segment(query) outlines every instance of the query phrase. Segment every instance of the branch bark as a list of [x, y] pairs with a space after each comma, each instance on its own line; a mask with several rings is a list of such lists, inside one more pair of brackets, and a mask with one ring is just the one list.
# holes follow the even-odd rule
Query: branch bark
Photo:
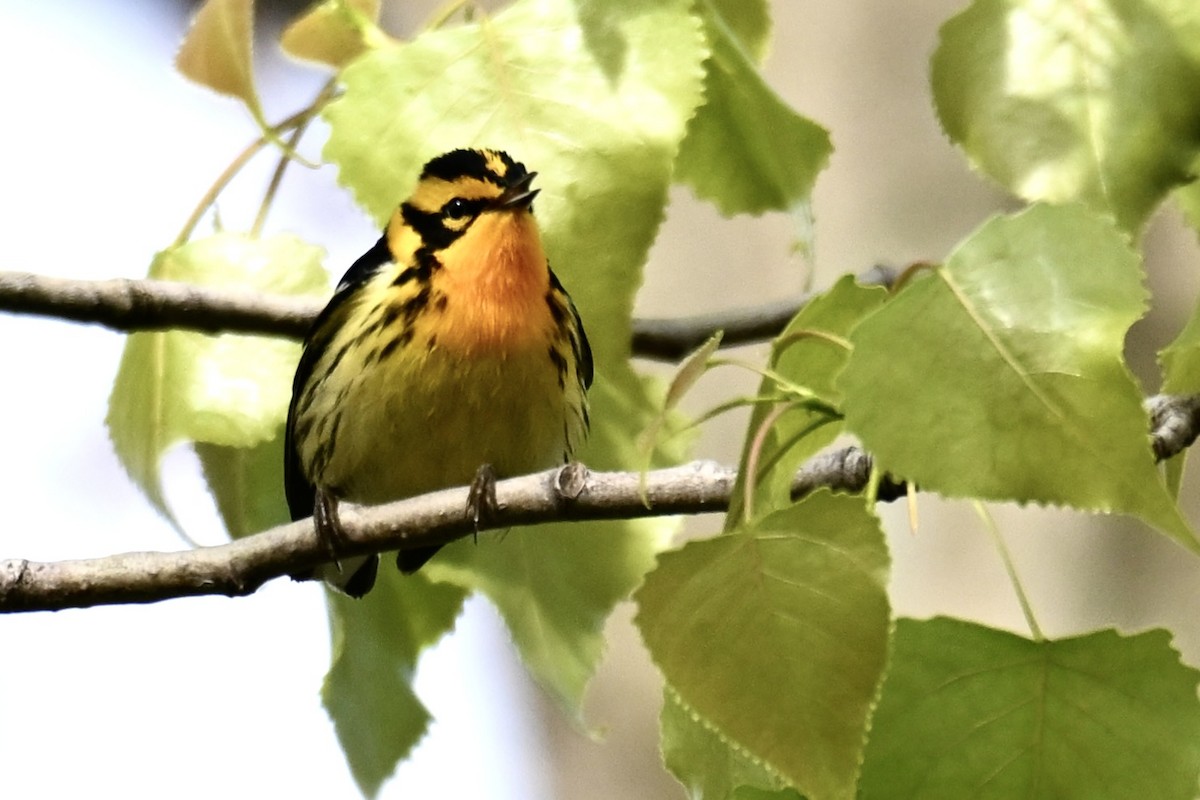
[[[226, 545], [169, 553], [132, 553], [87, 560], [40, 563], [20, 559], [0, 560], [0, 612], [51, 610], [107, 604], [155, 602], [175, 597], [211, 594], [234, 596], [252, 593], [267, 580], [305, 570], [330, 558], [307, 521], [282, 526]], [[214, 289], [153, 280], [74, 281], [16, 272], [0, 272], [0, 310], [94, 323], [125, 331], [170, 328], [301, 337], [322, 304], [317, 301]], [[649, 473], [643, 505], [638, 473], [594, 473], [566, 468], [500, 482], [496, 490], [501, 509], [486, 527], [503, 528], [565, 520], [617, 519], [723, 511], [728, 508], [736, 476], [733, 470], [707, 461]], [[343, 556], [448, 542], [476, 530], [465, 512], [468, 491], [462, 487], [377, 507], [347, 507], [341, 515], [349, 541]], [[776, 335], [810, 296], [795, 302], [673, 320], [635, 321], [633, 347], [635, 355], [672, 360], [684, 356], [720, 328], [726, 330], [724, 344], [739, 344]], [[1151, 446], [1158, 461], [1180, 453], [1200, 435], [1200, 396], [1158, 396], [1145, 401], [1151, 420]], [[855, 446], [814, 457], [797, 475], [792, 494], [798, 498], [820, 487], [857, 493], [865, 487], [872, 468], [871, 456]], [[904, 483], [886, 480], [879, 487], [880, 500], [904, 495]], [[859, 277], [863, 281], [886, 285], [894, 278], [890, 270], [878, 268]]]
[[[239, 290], [217, 289], [167, 281], [122, 279], [97, 281], [63, 279], [22, 272], [0, 272], [0, 311], [59, 318], [82, 323], [91, 323], [124, 332], [173, 328], [208, 333], [245, 333], [302, 338], [324, 304], [319, 301]], [[792, 300], [724, 312], [671, 319], [634, 319], [631, 346], [634, 356], [665, 361], [677, 361], [705, 342], [716, 330], [725, 330], [723, 345], [729, 346], [765, 340], [779, 333], [789, 321], [812, 297], [811, 293]], [[862, 282], [875, 285], [890, 285], [895, 272], [883, 267], [875, 267], [859, 276]]]
[[[330, 554], [318, 539], [309, 519], [275, 528], [223, 545], [183, 551], [129, 553], [91, 559], [43, 563], [19, 559], [0, 560], [0, 612], [6, 613], [160, 601], [177, 597], [204, 595], [240, 596], [252, 593], [268, 580], [304, 571], [330, 559]], [[590, 472], [579, 464], [498, 482], [496, 513], [480, 527], [480, 531], [569, 520], [598, 520], [718, 512], [728, 508], [737, 476], [734, 470], [706, 460], [647, 473], [644, 503], [639, 472]], [[476, 531], [467, 509], [468, 490], [464, 486], [375, 507], [342, 505], [340, 516], [348, 542], [338, 553], [347, 556], [445, 543]], [[871, 458], [856, 447], [814, 458], [797, 476], [794, 492], [799, 497], [824, 485], [858, 492], [866, 485]]]
[[225, 289], [217, 289], [169, 281], [120, 279], [96, 281], [57, 278], [25, 272], [0, 272], [0, 309], [12, 313], [52, 317], [83, 323], [91, 323], [126, 332], [173, 328], [210, 333], [249, 333], [302, 338], [324, 304], [316, 300]]
[[[0, 560], [0, 613], [91, 607], [97, 605], [157, 602], [177, 597], [204, 595], [240, 596], [252, 593], [268, 580], [304, 571], [331, 558], [308, 519], [269, 530], [225, 545], [183, 551], [130, 553], [92, 559], [44, 563], [18, 559]], [[738, 476], [733, 469], [705, 460], [646, 474], [644, 503], [639, 472], [590, 472], [580, 464], [502, 481], [497, 484], [498, 511], [480, 527], [480, 531], [561, 521], [624, 519], [726, 511]], [[464, 486], [375, 507], [343, 505], [340, 516], [348, 541], [341, 554], [346, 556], [447, 543], [477, 530], [467, 511], [468, 490]], [[866, 487], [874, 464], [871, 455], [853, 445], [816, 456], [803, 466], [792, 483], [792, 497], [796, 500], [822, 487], [856, 494]], [[1200, 396], [1156, 396], [1145, 402], [1152, 419], [1151, 446], [1158, 460], [1175, 456], [1191, 445], [1200, 433]], [[905, 495], [905, 484], [885, 476], [879, 487], [879, 500], [891, 500]]]

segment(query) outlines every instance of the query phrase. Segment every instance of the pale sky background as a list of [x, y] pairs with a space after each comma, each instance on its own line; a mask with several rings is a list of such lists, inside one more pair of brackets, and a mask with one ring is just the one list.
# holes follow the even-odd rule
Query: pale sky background
[[[245, 599], [198, 598], [153, 605], [0, 617], [0, 773], [5, 797], [352, 797], [357, 794], [317, 694], [330, 657], [322, 596], [318, 587], [278, 580]], [[0, 63], [6, 106], [0, 117], [0, 226], [4, 230], [5, 268], [82, 278], [142, 277], [154, 252], [170, 243], [206, 187], [255, 133], [243, 110], [176, 77], [170, 63], [187, 21], [181, 7], [153, 0], [4, 0], [0, 5]], [[937, 129], [925, 86], [937, 25], [963, 3], [780, 0], [768, 76], [786, 100], [832, 130], [837, 153], [816, 189], [816, 286], [876, 263], [939, 258], [1006, 201], [970, 171]], [[416, 688], [439, 721], [419, 751], [385, 787], [382, 797], [467, 796], [483, 800], [683, 797], [682, 790], [656, 766], [657, 680], [622, 607], [614, 618], [611, 649], [589, 698], [589, 718], [608, 733], [599, 743], [573, 733], [525, 677], [490, 606], [473, 601], [455, 633], [424, 660]], [[0, 556], [50, 560], [182, 546], [117, 466], [103, 426], [105, 405], [124, 337], [102, 329], [0, 314], [0, 501]], [[1112, 624], [1130, 632], [1154, 625], [1171, 626], [1189, 664], [1200, 664], [1200, 569], [1175, 546], [1132, 521], [1002, 507], [996, 510], [1044, 629], [1057, 637]], [[680, 314], [790, 296], [803, 284], [803, 265], [786, 256], [789, 227], [782, 217], [726, 223], [679, 189], [638, 303], [643, 314]], [[909, 533], [902, 508], [886, 512], [894, 555], [893, 600], [899, 613], [949, 613], [1021, 631], [1021, 618], [999, 562], [969, 507], [921, 496], [921, 532]], [[297, 231], [326, 246], [335, 278], [377, 235], [326, 170], [292, 170], [267, 228]], [[1196, 238], [1169, 212], [1154, 222], [1146, 242], [1157, 307], [1131, 344], [1134, 366], [1153, 388], [1152, 352], [1172, 336], [1196, 297]], [[169, 458], [171, 498], [201, 542], [223, 539], [185, 452]], [[264, 57], [268, 115], [275, 119], [307, 103], [322, 75]], [[262, 160], [220, 205], [226, 219], [251, 219], [271, 160]], [[696, 455], [733, 461], [745, 417], [714, 424], [699, 444]], [[695, 409], [752, 389], [755, 380], [713, 376]], [[688, 525], [697, 534], [717, 528], [710, 517]]]

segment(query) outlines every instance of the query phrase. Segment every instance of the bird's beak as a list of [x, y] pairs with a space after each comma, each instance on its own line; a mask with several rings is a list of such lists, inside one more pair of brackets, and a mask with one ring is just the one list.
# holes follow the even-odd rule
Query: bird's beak
[[499, 209], [527, 208], [531, 205], [533, 200], [540, 190], [536, 189], [529, 189], [530, 185], [537, 174], [536, 172], [529, 172], [507, 187], [497, 200], [496, 205]]

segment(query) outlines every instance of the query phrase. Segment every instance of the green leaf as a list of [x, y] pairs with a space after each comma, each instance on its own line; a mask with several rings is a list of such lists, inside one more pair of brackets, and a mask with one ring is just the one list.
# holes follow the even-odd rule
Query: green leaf
[[[451, 545], [421, 570], [429, 577], [483, 592], [498, 608], [528, 669], [566, 712], [582, 725], [581, 703], [584, 690], [604, 651], [604, 624], [616, 603], [628, 597], [654, 563], [654, 555], [668, 545], [677, 524], [674, 520], [653, 519], [638, 521], [575, 522], [514, 529], [499, 535], [481, 535], [477, 544], [468, 539]], [[608, 469], [634, 460], [633, 430], [644, 424], [653, 414], [649, 406], [631, 407], [620, 398], [634, 395], [631, 386], [610, 386], [606, 380], [593, 390], [593, 417], [610, 421], [595, 428], [583, 461], [593, 468]]]
[[[299, 343], [277, 338], [168, 331], [130, 334], [110, 398], [106, 421], [118, 459], [159, 512], [174, 523], [162, 494], [159, 464], [163, 453], [171, 446], [188, 440], [232, 447], [252, 447], [275, 438], [290, 400], [292, 378], [300, 351]], [[149, 277], [209, 286], [242, 287], [281, 294], [310, 296], [328, 294], [328, 278], [321, 266], [322, 250], [288, 234], [259, 240], [242, 234], [222, 233], [159, 253], [150, 268]]]
[[697, 196], [713, 202], [722, 214], [759, 213], [769, 210], [787, 210], [807, 202], [818, 173], [826, 166], [832, 149], [827, 132], [786, 105], [764, 81], [749, 53], [739, 45], [738, 35], [710, 3], [700, 3], [713, 53], [706, 65], [705, 103], [691, 120], [676, 163], [677, 179], [691, 186]]
[[273, 439], [247, 447], [233, 447], [197, 442], [195, 447], [206, 481], [229, 535], [238, 538], [290, 522], [291, 518], [284, 499], [283, 486], [283, 429], [281, 425]]
[[[681, 699], [719, 732], [814, 800], [853, 796], [868, 716], [881, 678], [888, 649], [889, 615], [886, 588], [888, 557], [880, 527], [860, 497], [835, 496], [823, 490], [744, 529], [707, 540], [692, 541], [679, 550], [662, 555], [635, 596], [640, 608], [636, 620], [652, 657]], [[676, 750], [676, 769], [702, 775], [707, 765], [680, 766]]]
[[[550, 231], [581, 220], [581, 212], [614, 205], [619, 197], [633, 208], [616, 207], [573, 232], [589, 240], [638, 239], [659, 225], [664, 188], [659, 180], [673, 158], [687, 120], [700, 101], [704, 42], [687, 0], [614, 0], [605, 3], [562, 0], [524, 0], [479, 23], [425, 33], [413, 41], [371, 51], [343, 70], [344, 96], [325, 109], [331, 129], [324, 155], [339, 166], [339, 179], [380, 224], [410, 191], [425, 160], [459, 145], [503, 148], [539, 173], [538, 216]], [[639, 217], [649, 206], [656, 209], [649, 218]]]
[[[1158, 358], [1163, 374], [1162, 392], [1169, 394], [1191, 394], [1200, 392], [1200, 306], [1198, 306], [1178, 336], [1165, 348], [1159, 352]], [[1189, 452], [1186, 449], [1161, 464], [1166, 485], [1172, 497], [1178, 500]], [[1191, 220], [1194, 227], [1200, 217]]]
[[967, 622], [940, 618], [926, 621], [898, 620], [890, 669], [874, 719], [863, 771], [861, 798], [1056, 798], [1190, 800], [1195, 797], [1200, 763], [1200, 704], [1197, 700], [1198, 672], [1180, 663], [1167, 631], [1157, 630], [1125, 637], [1109, 629], [1065, 640], [1037, 642]]
[[771, 792], [787, 788], [781, 777], [724, 737], [694, 711], [688, 708], [668, 685], [664, 693], [664, 702], [661, 718], [661, 746], [665, 766], [684, 786], [690, 800], [723, 800], [732, 796], [738, 787], [753, 787]]
[[[1173, 198], [1189, 225], [1196, 230], [1200, 230], [1200, 181], [1194, 180], [1174, 190]], [[1193, 163], [1190, 171], [1192, 175], [1200, 174], [1200, 155]]]
[[1138, 231], [1153, 209], [1173, 187], [1191, 180], [1190, 167], [1200, 143], [1200, 96], [1193, 88], [1200, 83], [1200, 23], [1191, 3], [1181, 0], [1093, 0], [1077, 3], [1048, 3], [1037, 0], [979, 0], [944, 25], [931, 70], [937, 112], [949, 137], [964, 149], [972, 164], [1026, 200], [1081, 201], [1096, 210], [1111, 213], [1125, 230]]
[[184, 76], [221, 94], [240, 99], [257, 119], [262, 119], [261, 105], [255, 88], [253, 70], [254, 0], [206, 0], [194, 17], [190, 28], [176, 56], [175, 66]]
[[331, 718], [355, 780], [365, 795], [373, 796], [398, 763], [422, 737], [431, 717], [410, 688], [419, 653], [452, 628], [466, 593], [454, 587], [434, 584], [419, 575], [402, 576], [393, 569], [382, 569], [373, 591], [358, 600], [327, 590], [332, 636], [333, 662], [322, 689], [322, 700]]
[[765, 56], [768, 48], [771, 30], [770, 10], [767, 0], [701, 0], [696, 5], [701, 11], [719, 17], [733, 35], [737, 43], [757, 62]]
[[[382, 221], [409, 192], [425, 160], [441, 151], [460, 146], [501, 147], [539, 173], [537, 213], [550, 261], [577, 304], [593, 349], [598, 379], [591, 395], [593, 435], [579, 458], [595, 468], [630, 468], [639, 462], [633, 439], [654, 413], [648, 386], [634, 374], [628, 360], [633, 299], [645, 259], [661, 221], [675, 156], [688, 119], [701, 99], [704, 38], [687, 0], [576, 2], [569, 0], [524, 0], [478, 23], [427, 33], [409, 43], [375, 49], [349, 65], [342, 74], [346, 92], [325, 111], [331, 129], [325, 155], [339, 166], [339, 178], [374, 217]], [[424, 569], [432, 576], [486, 592], [508, 622], [520, 653], [535, 675], [566, 706], [575, 706], [602, 650], [602, 623], [615, 603], [630, 592], [647, 568], [669, 522], [599, 522], [511, 532], [499, 541], [454, 546]]]
[[680, 402], [710, 368], [709, 361], [720, 347], [723, 331], [717, 331], [703, 344], [684, 358], [677, 367], [667, 387], [661, 410], [638, 436], [638, 449], [645, 453], [647, 463], [664, 429], [668, 429], [677, 418], [675, 412]]
[[1130, 325], [1144, 313], [1146, 295], [1138, 258], [1114, 227], [1080, 207], [1036, 206], [1020, 214], [989, 221], [955, 250], [944, 267], [916, 276], [902, 292], [851, 332], [855, 350], [840, 380], [846, 424], [876, 456], [880, 467], [923, 488], [949, 496], [1060, 504], [1081, 509], [1135, 514], [1154, 524], [1194, 551], [1200, 548], [1174, 504], [1155, 467], [1141, 393], [1122, 359], [1123, 339]]
[[[841, 393], [833, 382], [849, 359], [851, 353], [827, 339], [810, 333], [845, 338], [858, 322], [881, 305], [887, 296], [887, 290], [881, 287], [864, 287], [851, 276], [845, 276], [826, 292], [807, 303], [775, 340], [768, 366], [775, 374], [810, 390], [830, 405], [841, 404]], [[791, 505], [790, 489], [793, 477], [801, 464], [833, 441], [843, 428], [841, 421], [829, 421], [826, 416], [803, 405], [796, 404], [777, 418], [761, 438], [756, 466], [757, 479], [753, 497], [754, 517]], [[740, 463], [739, 475], [726, 521], [726, 530], [742, 525], [745, 511], [745, 479], [755, 441], [772, 408], [760, 405], [753, 411]], [[776, 382], [766, 377], [759, 389], [760, 396], [776, 392]]]
[[1188, 394], [1200, 392], [1200, 305], [1194, 311], [1183, 329], [1175, 339], [1159, 353], [1159, 361], [1164, 375], [1162, 392], [1172, 394]]
[[804, 800], [803, 796], [798, 793], [793, 789], [788, 788], [771, 791], [749, 786], [740, 786], [731, 795], [732, 800]]
[[288, 25], [281, 35], [280, 45], [286, 53], [297, 58], [340, 67], [362, 54], [374, 43], [383, 42], [383, 35], [375, 25], [379, 16], [380, 0], [326, 0], [309, 9], [306, 13]]

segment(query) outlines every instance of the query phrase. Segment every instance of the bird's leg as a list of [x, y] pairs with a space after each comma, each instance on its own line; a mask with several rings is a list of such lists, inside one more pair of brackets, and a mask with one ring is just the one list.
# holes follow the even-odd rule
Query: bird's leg
[[329, 555], [336, 574], [329, 574], [320, 568], [316, 569], [316, 575], [322, 578], [335, 588], [353, 598], [360, 598], [370, 591], [376, 580], [379, 558], [376, 554], [350, 557], [344, 564], [341, 556], [348, 541], [339, 516], [337, 497], [318, 487], [315, 494], [313, 520], [317, 536]]
[[480, 526], [489, 522], [495, 517], [499, 509], [496, 494], [496, 488], [497, 476], [491, 464], [483, 464], [478, 469], [470, 486], [466, 509], [473, 522], [475, 538], [477, 543]]
[[316, 535], [329, 554], [332, 561], [341, 569], [339, 555], [346, 540], [345, 534], [339, 516], [337, 498], [318, 486], [315, 492], [313, 519]]

